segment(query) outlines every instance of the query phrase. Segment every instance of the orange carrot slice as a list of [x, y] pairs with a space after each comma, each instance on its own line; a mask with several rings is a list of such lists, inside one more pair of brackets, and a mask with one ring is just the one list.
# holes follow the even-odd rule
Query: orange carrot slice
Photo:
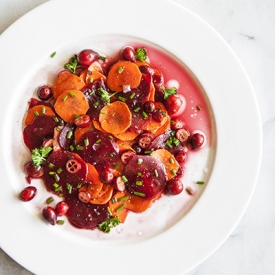
[[85, 82], [79, 77], [78, 76], [73, 74], [68, 71], [63, 71], [65, 72], [60, 73], [57, 80], [54, 85], [53, 88], [53, 97], [56, 99], [64, 92], [68, 90], [80, 90], [85, 86]]
[[83, 128], [78, 127], [75, 129], [74, 136], [76, 143], [78, 143], [80, 139], [84, 134], [93, 130], [94, 128], [93, 124], [91, 121], [89, 125], [90, 126]]
[[154, 130], [152, 130], [152, 133], [156, 136], [158, 136], [164, 133], [170, 129], [171, 120], [168, 116], [167, 118], [167, 122], [166, 120], [165, 124]]
[[100, 179], [100, 176], [96, 169], [92, 164], [88, 163], [87, 164], [88, 169], [87, 180], [89, 183], [87, 190], [90, 194], [92, 199], [93, 198], [97, 198], [102, 190], [103, 184]]
[[108, 202], [111, 198], [113, 193], [113, 186], [107, 184], [103, 184], [102, 188], [97, 197], [90, 200], [90, 203], [95, 204], [104, 204]]
[[129, 197], [129, 194], [125, 191], [121, 192], [117, 192], [112, 198], [109, 202], [109, 208], [112, 215], [112, 216], [116, 216], [120, 219], [121, 223], [123, 223], [127, 217], [128, 211], [125, 206], [126, 204], [127, 206], [127, 201]]
[[126, 141], [120, 140], [118, 140], [117, 143], [119, 147], [119, 151], [121, 152], [129, 150], [134, 151], [134, 148], [133, 150], [132, 145], [136, 142], [133, 140]]
[[155, 130], [155, 131], [165, 124], [167, 121], [168, 117], [168, 113], [165, 107], [162, 103], [158, 102], [155, 102], [156, 108], [156, 110], [162, 112], [163, 114], [163, 116], [160, 122], [153, 119], [152, 119], [151, 123], [147, 126], [147, 130]]
[[35, 118], [36, 117], [40, 115], [56, 116], [56, 115], [53, 110], [49, 107], [44, 105], [36, 105], [34, 106], [28, 110], [26, 117], [24, 122], [25, 124], [26, 125], [30, 123], [32, 123]]
[[124, 133], [129, 127], [131, 125], [132, 115], [127, 105], [123, 102], [119, 101], [115, 101], [107, 105], [102, 108], [99, 117], [99, 121], [103, 130], [114, 135]]
[[165, 149], [158, 149], [154, 151], [153, 151], [151, 155], [153, 157], [158, 159], [162, 162], [165, 167], [167, 173], [168, 179], [169, 180], [173, 178], [176, 174], [177, 170], [179, 169], [179, 165], [174, 156], [170, 152]]
[[126, 131], [127, 132], [117, 134], [113, 134], [116, 138], [122, 141], [129, 141], [133, 140], [139, 135], [138, 132]]
[[64, 92], [58, 97], [54, 106], [55, 110], [60, 117], [66, 122], [73, 122], [75, 118], [75, 115], [78, 115], [85, 114], [89, 108], [89, 105], [87, 100], [85, 96], [81, 91], [75, 90], [69, 90], [71, 91], [66, 91]]
[[128, 85], [132, 88], [136, 88], [139, 86], [142, 74], [141, 73], [138, 67], [135, 63], [128, 61], [119, 61], [113, 65], [110, 70], [107, 76], [107, 83], [109, 88], [113, 91], [119, 92], [123, 91], [123, 86]]
[[94, 71], [92, 72], [87, 69], [85, 70], [80, 74], [80, 78], [87, 84], [92, 83], [94, 81], [95, 81], [99, 79], [103, 79], [104, 81], [106, 80], [106, 76], [102, 74], [102, 73], [98, 71]]
[[106, 131], [102, 129], [104, 128], [101, 127], [101, 125], [98, 121], [94, 120], [92, 122], [95, 129], [96, 129], [104, 133], [106, 133]]

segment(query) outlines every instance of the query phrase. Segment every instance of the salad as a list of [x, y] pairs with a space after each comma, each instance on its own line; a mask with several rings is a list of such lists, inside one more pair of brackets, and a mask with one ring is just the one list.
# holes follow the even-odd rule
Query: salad
[[[145, 47], [126, 46], [118, 52], [117, 57], [110, 62], [108, 58], [91, 49], [85, 49], [70, 57], [63, 70], [58, 73], [54, 85], [44, 85], [37, 88], [37, 95], [29, 100], [29, 106], [23, 121], [23, 141], [30, 153], [30, 158], [24, 165], [28, 186], [20, 192], [19, 197], [24, 202], [32, 200], [37, 193], [37, 189], [32, 183], [32, 179], [41, 178], [50, 195], [42, 212], [43, 218], [52, 225], [65, 223], [61, 216], [66, 215], [69, 222], [76, 228], [99, 229], [108, 234], [114, 226], [127, 221], [128, 212], [141, 213], [147, 211], [156, 200], [160, 200], [164, 196], [175, 196], [185, 191], [192, 196], [192, 189], [184, 187], [185, 166], [189, 154], [198, 152], [205, 144], [207, 139], [203, 132], [192, 132], [187, 128], [184, 120], [185, 98], [178, 92], [177, 87], [166, 86], [163, 73], [151, 65], [149, 53]], [[62, 200], [54, 205], [54, 196], [58, 196]], [[197, 112], [203, 112], [202, 106], [196, 105]], [[205, 184], [202, 180], [196, 184]]]

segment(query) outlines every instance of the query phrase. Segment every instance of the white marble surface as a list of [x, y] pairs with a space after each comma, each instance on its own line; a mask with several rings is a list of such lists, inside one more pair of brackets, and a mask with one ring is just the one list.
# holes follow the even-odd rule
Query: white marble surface
[[[275, 171], [275, 107], [275, 15], [275, 0], [173, 0], [191, 10], [207, 22], [221, 34], [236, 53], [246, 69], [254, 87], [262, 116], [263, 146], [263, 156], [262, 165], [255, 193], [248, 208], [241, 221], [226, 241], [217, 251], [201, 264], [186, 274], [189, 275], [270, 275], [275, 274]], [[16, 20], [30, 10], [47, 1], [45, 0], [0, 0], [0, 34]], [[19, 265], [0, 249], [0, 275], [29, 275], [33, 274]], [[243, 137], [239, 140], [245, 145], [245, 139], [250, 137]]]

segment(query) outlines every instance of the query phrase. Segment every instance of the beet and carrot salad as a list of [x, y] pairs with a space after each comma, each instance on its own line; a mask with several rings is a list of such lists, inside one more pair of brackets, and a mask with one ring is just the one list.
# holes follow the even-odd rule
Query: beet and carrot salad
[[[23, 141], [30, 153], [30, 160], [25, 163], [24, 168], [29, 185], [20, 194], [20, 200], [29, 202], [36, 194], [37, 190], [31, 179], [40, 178], [50, 194], [42, 213], [43, 218], [52, 225], [64, 223], [62, 216], [66, 215], [70, 223], [77, 228], [92, 229], [99, 229], [107, 233], [116, 225], [126, 222], [129, 211], [141, 213], [149, 209], [152, 204], [163, 196], [176, 196], [184, 190], [183, 177], [183, 165], [188, 159], [188, 152], [202, 148], [206, 138], [202, 133], [191, 133], [185, 126], [182, 113], [183, 100], [175, 87], [165, 87], [163, 73], [150, 65], [146, 48], [126, 46], [120, 50], [119, 58], [115, 62], [107, 63], [106, 57], [91, 49], [85, 49], [72, 56], [64, 66], [64, 70], [60, 71], [53, 86], [45, 85], [38, 87], [36, 97], [31, 97], [23, 123]], [[54, 200], [53, 196], [58, 196], [61, 200], [53, 206]]]

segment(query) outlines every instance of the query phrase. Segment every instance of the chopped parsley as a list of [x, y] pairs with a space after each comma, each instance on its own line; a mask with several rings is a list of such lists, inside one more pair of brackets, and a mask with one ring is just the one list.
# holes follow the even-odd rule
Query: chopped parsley
[[110, 229], [120, 224], [120, 220], [116, 215], [115, 217], [107, 219], [107, 220], [103, 222], [98, 225], [99, 229], [105, 233], [108, 233], [112, 230]]
[[43, 147], [39, 148], [36, 148], [32, 150], [32, 160], [34, 167], [37, 167], [43, 163], [46, 159], [49, 153], [51, 152], [52, 148], [50, 147]]
[[144, 48], [137, 48], [136, 51], [136, 59], [137, 59], [143, 62], [146, 60], [147, 56], [147, 50]]

